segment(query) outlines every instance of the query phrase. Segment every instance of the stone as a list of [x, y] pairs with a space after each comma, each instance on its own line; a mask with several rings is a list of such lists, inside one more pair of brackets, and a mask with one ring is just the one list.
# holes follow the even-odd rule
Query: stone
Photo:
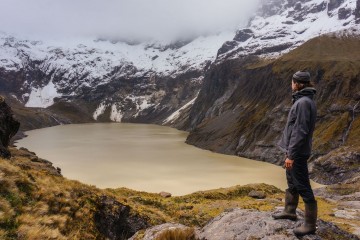
[[234, 49], [238, 44], [238, 42], [236, 41], [226, 41], [219, 50], [218, 49], [217, 56], [218, 56], [225, 53], [230, 51]]
[[266, 198], [266, 194], [263, 192], [253, 190], [247, 195], [250, 197], [257, 199], [264, 199]]
[[351, 12], [352, 12], [350, 8], [340, 8], [338, 11], [338, 19], [341, 20], [349, 18], [351, 16]]
[[345, 146], [344, 148], [329, 152], [329, 153], [314, 160], [313, 163], [309, 164], [309, 169], [311, 169], [310, 177], [311, 177], [316, 181], [323, 184], [334, 184], [346, 181], [347, 180], [355, 178], [359, 175], [359, 171], [357, 165], [359, 163], [360, 155], [359, 151], [353, 151]]
[[20, 125], [20, 123], [14, 118], [13, 113], [11, 109], [7, 104], [2, 96], [0, 96], [0, 157], [6, 158], [10, 158], [11, 156], [10, 152], [8, 149], [9, 144], [10, 146], [10, 141], [12, 137], [16, 134], [19, 129]]
[[329, 12], [339, 7], [344, 1], [345, 0], [329, 0], [328, 7], [328, 12]]
[[111, 239], [127, 239], [134, 235], [138, 231], [146, 228], [150, 226], [147, 220], [137, 215], [130, 214], [131, 210], [129, 206], [124, 205], [112, 198], [107, 196], [100, 196], [97, 202], [97, 209], [94, 215], [95, 224], [101, 234], [103, 234], [106, 238]]
[[160, 192], [159, 195], [165, 198], [168, 198], [172, 196], [172, 194], [167, 192]]
[[254, 36], [254, 34], [252, 30], [250, 29], [244, 29], [237, 31], [237, 32], [233, 40], [241, 42], [245, 42], [246, 41], [250, 38]]
[[[192, 232], [191, 230], [192, 228], [186, 226], [181, 224], [175, 223], [167, 223], [159, 225], [150, 228], [146, 230], [142, 237], [139, 239], [145, 240], [152, 240], [159, 239], [157, 238], [166, 231], [176, 231], [174, 230], [182, 231], [186, 231], [190, 233]], [[140, 233], [138, 233], [128, 240], [136, 240], [140, 238], [139, 237]], [[192, 238], [175, 238], [178, 239], [194, 239]]]
[[[303, 224], [303, 213], [299, 211], [301, 221], [281, 220], [274, 220], [271, 216], [272, 212], [264, 212], [253, 210], [240, 209], [236, 208], [228, 212], [225, 212], [212, 220], [200, 230], [197, 237], [200, 239], [218, 240], [229, 239], [237, 240], [248, 239], [260, 239], [275, 240], [279, 239], [290, 240], [294, 240], [298, 239], [293, 233], [293, 229]], [[359, 239], [358, 237], [342, 230], [335, 225], [331, 223], [319, 220], [317, 222], [318, 229], [315, 235], [309, 235], [303, 238], [308, 240], [333, 239], [340, 239], [340, 237], [344, 239]]]
[[356, 19], [360, 19], [360, 0], [357, 0], [356, 7], [354, 14]]

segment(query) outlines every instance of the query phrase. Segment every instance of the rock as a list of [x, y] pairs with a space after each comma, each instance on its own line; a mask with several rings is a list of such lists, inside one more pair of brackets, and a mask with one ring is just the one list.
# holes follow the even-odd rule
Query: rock
[[316, 181], [323, 184], [334, 184], [342, 182], [360, 176], [358, 164], [360, 159], [360, 152], [344, 147], [336, 150], [332, 151], [325, 155], [316, 159], [309, 167], [311, 172], [311, 176]]
[[20, 125], [20, 123], [14, 119], [12, 110], [11, 109], [6, 103], [4, 98], [0, 95], [0, 157], [6, 158], [10, 158], [11, 156], [10, 152], [8, 149], [8, 147], [10, 143], [11, 138], [16, 134], [19, 129]]
[[165, 198], [168, 198], [172, 196], [171, 193], [165, 192], [160, 192], [159, 195]]
[[[274, 240], [278, 239], [293, 240], [298, 239], [293, 233], [293, 229], [299, 226], [303, 223], [303, 220], [294, 222], [289, 220], [274, 220], [271, 216], [272, 212], [263, 212], [251, 210], [234, 209], [229, 212], [225, 212], [212, 220], [199, 232], [197, 237], [201, 239], [215, 240], [232, 239], [236, 240], [255, 239], [261, 239]], [[345, 239], [359, 239], [359, 238], [340, 229], [336, 226], [334, 224], [318, 220], [317, 224], [318, 228], [316, 235], [309, 235], [301, 239], [313, 240], [326, 239], [326, 240]]]
[[237, 31], [237, 32], [233, 40], [241, 42], [245, 42], [246, 41], [250, 38], [254, 36], [254, 34], [252, 30], [250, 29], [244, 29]]
[[247, 195], [250, 197], [258, 199], [264, 199], [266, 198], [266, 194], [263, 192], [258, 191], [254, 190], [253, 190]]
[[[140, 238], [140, 239], [145, 240], [153, 240], [157, 239], [168, 231], [172, 231], [177, 232], [177, 238], [172, 238], [168, 236], [166, 237], [168, 238], [159, 238], [162, 239], [195, 239], [190, 237], [195, 236], [194, 229], [181, 224], [173, 223], [166, 223], [164, 224], [158, 225], [150, 228], [146, 230], [144, 234], [141, 238], [139, 237], [140, 233], [135, 234], [132, 238], [128, 239], [131, 240], [136, 240]], [[179, 235], [182, 233], [182, 234], [181, 238]]]
[[345, 0], [330, 0], [328, 4], [328, 12], [329, 12], [339, 7], [344, 1]]
[[97, 206], [97, 210], [94, 215], [96, 227], [98, 228], [99, 232], [105, 236], [109, 239], [127, 239], [134, 235], [138, 231], [145, 228], [149, 227], [148, 221], [140, 216], [134, 215], [130, 215], [130, 207], [122, 204], [110, 197], [106, 196], [101, 196], [98, 200]]
[[325, 10], [327, 6], [326, 2], [325, 1], [321, 3], [320, 4], [315, 6], [311, 9], [310, 10], [309, 12], [312, 13], [318, 13]]
[[338, 19], [341, 20], [346, 19], [351, 16], [352, 11], [351, 10], [350, 8], [340, 8], [338, 11]]
[[234, 49], [238, 44], [238, 42], [234, 41], [226, 41], [218, 51], [217, 56], [218, 56], [225, 53], [230, 51]]
[[354, 14], [356, 19], [360, 19], [360, 0], [357, 0], [356, 7]]
[[295, 4], [294, 10], [298, 11], [301, 10], [302, 6], [300, 2], [299, 2]]

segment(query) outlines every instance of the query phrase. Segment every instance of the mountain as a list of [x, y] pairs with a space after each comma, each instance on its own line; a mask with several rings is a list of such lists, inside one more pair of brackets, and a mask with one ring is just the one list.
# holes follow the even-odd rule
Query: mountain
[[247, 27], [239, 30], [233, 40], [225, 43], [223, 47], [219, 50], [220, 59], [227, 58], [237, 58], [242, 56], [255, 55], [265, 58], [273, 58], [278, 57], [301, 45], [306, 41], [314, 37], [334, 31], [341, 31], [353, 28], [358, 29], [360, 5], [359, 1], [353, 0], [303, 0], [299, 1], [289, 0], [262, 0], [262, 4], [255, 16], [251, 18]]
[[[276, 58], [294, 49], [313, 37], [330, 32], [343, 30], [357, 31], [360, 7], [359, 1], [353, 0], [329, 1], [313, 0], [309, 1], [277, 0], [263, 0], [257, 12], [250, 20], [246, 27], [235, 32], [227, 32], [171, 42], [131, 42], [122, 40], [90, 39], [83, 39], [63, 41], [49, 40], [32, 40], [0, 32], [0, 92], [20, 106], [35, 108], [47, 108], [47, 110], [32, 109], [51, 118], [49, 125], [57, 123], [99, 121], [147, 122], [171, 125], [184, 129], [191, 129], [187, 115], [199, 92], [206, 72], [211, 64], [220, 64], [229, 60], [242, 58], [246, 56], [257, 56], [263, 58]], [[24, 115], [29, 109], [21, 109], [20, 115]], [[177, 112], [182, 112], [179, 122], [175, 119], [180, 116]], [[30, 121], [37, 122], [40, 120], [32, 117]], [[33, 128], [27, 125], [25, 129]]]
[[24, 40], [2, 33], [0, 37], [0, 91], [25, 107], [42, 108], [52, 107], [57, 112], [62, 113], [62, 108], [66, 108], [70, 105], [83, 115], [86, 120], [90, 118], [101, 121], [160, 122], [195, 97], [200, 88], [203, 73], [208, 65], [215, 59], [217, 50], [225, 40], [233, 37], [234, 33], [226, 33], [205, 37], [199, 37], [191, 41], [166, 44], [157, 42], [132, 44], [125, 42], [98, 40], [79, 43], [71, 42], [47, 42]]

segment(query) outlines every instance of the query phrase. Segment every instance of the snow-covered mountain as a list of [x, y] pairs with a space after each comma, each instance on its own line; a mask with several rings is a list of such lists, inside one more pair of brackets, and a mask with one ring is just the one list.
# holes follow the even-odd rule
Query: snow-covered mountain
[[232, 41], [226, 42], [220, 50], [221, 58], [226, 58], [230, 56], [233, 58], [250, 55], [256, 55], [269, 58], [277, 57], [297, 47], [306, 41], [314, 37], [332, 32], [339, 32], [345, 30], [357, 31], [360, 33], [360, 0], [302, 0], [298, 1], [294, 0], [262, 0], [263, 4], [259, 9], [257, 15], [252, 18], [246, 28], [238, 30], [236, 35]]
[[19, 90], [24, 92], [18, 99], [24, 102], [27, 107], [47, 107], [52, 105], [54, 97], [69, 96], [75, 96], [81, 93], [82, 88], [95, 88], [100, 85], [104, 85], [121, 78], [149, 78], [154, 74], [161, 77], [168, 76], [174, 78], [186, 72], [203, 69], [208, 62], [214, 61], [218, 49], [227, 39], [231, 39], [235, 33], [229, 32], [206, 37], [199, 37], [184, 45], [157, 43], [142, 43], [134, 45], [122, 42], [113, 42], [101, 40], [87, 41], [81, 40], [69, 42], [51, 42], [27, 40], [8, 35], [0, 32], [0, 66], [7, 71], [18, 71], [23, 68], [29, 71], [35, 67], [50, 78], [39, 81], [25, 76], [23, 87]]
[[[250, 55], [271, 58], [279, 56], [295, 48], [311, 38], [330, 32], [346, 30], [355, 32], [359, 31], [360, 7], [360, 0], [263, 0], [257, 14], [249, 20], [248, 26], [233, 32], [226, 32], [173, 43], [147, 42], [135, 44], [118, 41], [95, 40], [59, 41], [32, 40], [0, 32], [0, 92], [8, 96], [12, 96], [27, 107], [48, 107], [57, 102], [72, 102], [86, 105], [86, 112], [96, 120], [127, 121], [143, 121], [172, 122], [180, 115], [177, 110], [191, 107], [201, 87], [201, 82], [210, 63], [221, 62], [227, 59]], [[16, 76], [13, 80], [10, 76]]]

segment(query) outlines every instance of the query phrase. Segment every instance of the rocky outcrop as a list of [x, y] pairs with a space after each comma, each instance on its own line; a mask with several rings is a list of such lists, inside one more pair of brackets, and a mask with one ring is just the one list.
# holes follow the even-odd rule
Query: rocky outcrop
[[155, 226], [148, 229], [143, 233], [138, 233], [133, 236], [128, 240], [142, 240], [173, 239], [195, 240], [195, 233], [194, 229], [181, 224], [173, 223], [167, 223]]
[[[292, 230], [303, 223], [303, 218], [295, 222], [288, 220], [273, 220], [270, 212], [264, 212], [249, 210], [237, 209], [233, 209], [228, 212], [225, 212], [211, 221], [204, 227], [202, 229], [199, 234], [199, 239], [215, 240], [230, 239], [240, 240], [247, 239], [281, 239], [294, 240], [299, 239], [293, 234]], [[318, 227], [316, 235], [309, 235], [302, 239], [313, 240], [318, 240], [322, 239], [326, 240], [347, 239], [359, 240], [359, 238], [343, 231], [333, 224], [318, 219], [317, 225]], [[299, 212], [297, 213], [301, 214], [303, 213]]]
[[328, 4], [328, 12], [329, 12], [339, 7], [344, 1], [345, 0], [330, 0]]
[[12, 110], [10, 108], [5, 101], [5, 100], [1, 95], [0, 97], [0, 157], [6, 158], [10, 158], [11, 155], [8, 149], [7, 149], [10, 143], [11, 138], [16, 134], [19, 129], [20, 123], [14, 119]]
[[244, 42], [248, 40], [250, 38], [254, 36], [254, 32], [250, 29], [244, 29], [237, 31], [237, 32], [233, 40], [240, 42]]
[[132, 236], [138, 231], [145, 228], [149, 227], [148, 221], [145, 219], [137, 215], [130, 215], [130, 207], [122, 204], [110, 197], [106, 196], [101, 196], [98, 200], [96, 212], [94, 216], [95, 223], [97, 227], [99, 232], [109, 239], [114, 240], [127, 239]]
[[310, 166], [311, 172], [311, 177], [317, 182], [324, 184], [334, 184], [358, 177], [360, 177], [359, 168], [360, 158], [360, 154], [357, 150], [350, 147], [344, 147], [331, 152], [314, 160]]
[[[303, 224], [303, 217], [304, 215], [302, 211], [297, 211], [300, 217], [298, 221], [282, 220], [274, 220], [271, 216], [272, 212], [265, 212], [235, 208], [236, 209], [230, 209], [210, 221], [202, 228], [195, 231], [193, 235], [194, 230], [181, 224], [162, 224], [148, 229], [143, 233], [138, 233], [130, 240], [144, 240], [167, 239], [186, 239], [217, 240], [232, 239], [236, 240], [259, 239], [274, 239], [295, 240], [299, 238], [293, 234], [293, 229], [298, 227]], [[302, 239], [311, 240], [336, 240], [340, 239], [359, 240], [358, 236], [345, 232], [333, 224], [319, 219], [317, 222], [317, 229], [316, 234], [303, 237]], [[162, 237], [166, 232], [169, 237]], [[276, 211], [282, 211], [281, 207]]]
[[360, 0], [357, 0], [356, 7], [355, 11], [354, 12], [355, 18], [357, 19], [357, 23], [359, 23], [360, 21]]
[[351, 9], [347, 8], [340, 8], [338, 11], [338, 16], [339, 20], [348, 19], [346, 18], [350, 17], [352, 12]]
[[226, 42], [225, 42], [219, 50], [218, 49], [217, 56], [218, 56], [222, 54], [226, 53], [232, 50], [238, 45], [237, 41], [228, 41]]

